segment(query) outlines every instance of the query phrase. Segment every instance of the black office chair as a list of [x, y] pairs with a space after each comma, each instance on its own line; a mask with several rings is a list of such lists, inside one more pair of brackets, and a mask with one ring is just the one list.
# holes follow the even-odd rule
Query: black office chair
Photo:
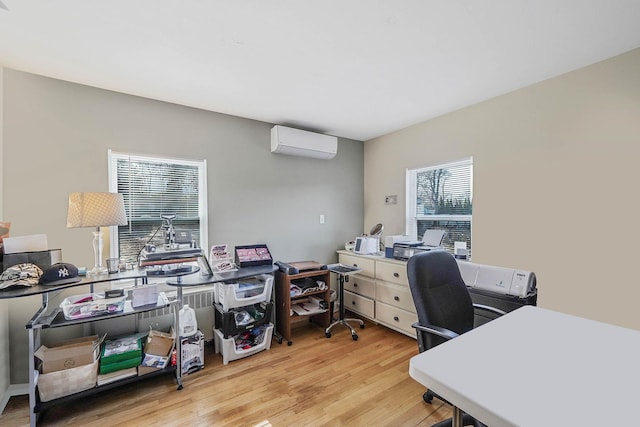
[[[443, 250], [433, 250], [426, 252], [421, 252], [409, 258], [407, 265], [408, 282], [416, 309], [418, 317], [418, 322], [411, 325], [416, 329], [419, 351], [423, 352], [473, 329], [475, 309], [486, 310], [498, 315], [506, 314], [502, 310], [483, 305], [473, 304], [470, 295], [461, 275], [456, 261], [452, 255]], [[463, 418], [463, 425], [484, 426], [483, 424], [464, 413]], [[428, 389], [423, 395], [424, 402], [432, 403], [434, 395], [447, 402]], [[450, 419], [432, 426], [442, 427], [451, 425]]]

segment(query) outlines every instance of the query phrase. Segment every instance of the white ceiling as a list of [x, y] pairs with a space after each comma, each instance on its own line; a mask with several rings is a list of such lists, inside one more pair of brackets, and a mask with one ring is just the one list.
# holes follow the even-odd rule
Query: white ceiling
[[0, 65], [78, 83], [267, 122], [292, 126], [359, 140], [367, 140], [425, 120], [640, 47], [640, 0], [332, 0], [314, 1], [292, 0], [0, 0]]

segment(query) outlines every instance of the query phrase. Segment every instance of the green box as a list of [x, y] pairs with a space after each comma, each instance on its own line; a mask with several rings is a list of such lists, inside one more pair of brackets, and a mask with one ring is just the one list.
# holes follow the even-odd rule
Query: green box
[[120, 370], [139, 366], [141, 363], [141, 355], [130, 359], [126, 359], [110, 363], [106, 363], [106, 364], [101, 361], [99, 371], [100, 374], [107, 374], [116, 371]]
[[116, 363], [122, 361], [128, 361], [137, 359], [139, 362], [142, 357], [142, 339], [137, 335], [133, 336], [127, 336], [110, 340], [106, 340], [102, 346], [101, 355], [101, 366]]

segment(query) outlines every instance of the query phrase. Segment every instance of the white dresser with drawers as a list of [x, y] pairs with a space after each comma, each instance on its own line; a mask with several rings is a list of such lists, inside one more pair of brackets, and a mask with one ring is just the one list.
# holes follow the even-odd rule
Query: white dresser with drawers
[[387, 258], [382, 256], [360, 255], [341, 249], [338, 253], [340, 263], [345, 265], [356, 266], [362, 269], [358, 274], [348, 276], [349, 281], [344, 283], [344, 299], [345, 309], [349, 310], [375, 322], [415, 338], [415, 329], [410, 326], [417, 321], [416, 311], [409, 288], [406, 269], [406, 262]]

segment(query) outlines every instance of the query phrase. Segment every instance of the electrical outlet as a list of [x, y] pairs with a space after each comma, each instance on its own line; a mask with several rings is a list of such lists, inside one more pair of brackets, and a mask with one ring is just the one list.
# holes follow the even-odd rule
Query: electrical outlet
[[388, 195], [390, 196], [385, 196], [385, 205], [393, 205], [397, 204], [397, 195]]
[[321, 224], [325, 224], [325, 216], [324, 214], [320, 214], [319, 219], [319, 223]]

